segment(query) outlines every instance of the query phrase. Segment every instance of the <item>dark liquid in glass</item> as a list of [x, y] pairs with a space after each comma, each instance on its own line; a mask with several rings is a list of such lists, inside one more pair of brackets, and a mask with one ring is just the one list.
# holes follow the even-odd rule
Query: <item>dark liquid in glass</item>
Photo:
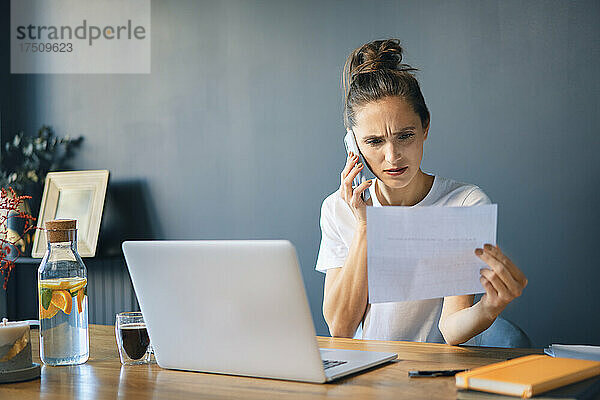
[[129, 324], [120, 326], [120, 332], [123, 348], [130, 359], [137, 360], [142, 358], [146, 354], [150, 341], [146, 328], [144, 324]]

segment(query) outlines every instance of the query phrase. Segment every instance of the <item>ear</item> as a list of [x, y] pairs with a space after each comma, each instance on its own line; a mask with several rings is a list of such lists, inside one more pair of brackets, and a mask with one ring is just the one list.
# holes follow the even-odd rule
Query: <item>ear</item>
[[430, 124], [429, 121], [427, 125], [424, 129], [424, 141], [426, 141], [428, 136], [428, 132]]

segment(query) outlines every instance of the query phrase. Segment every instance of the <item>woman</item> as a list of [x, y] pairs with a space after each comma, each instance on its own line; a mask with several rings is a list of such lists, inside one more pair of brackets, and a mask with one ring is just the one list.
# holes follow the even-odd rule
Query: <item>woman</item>
[[[355, 154], [349, 154], [342, 172], [340, 188], [324, 200], [321, 209], [321, 222], [322, 237], [316, 269], [326, 273], [323, 306], [323, 314], [333, 337], [352, 337], [362, 322], [364, 339], [423, 341], [456, 344], [463, 343], [489, 327], [507, 304], [520, 295], [527, 284], [527, 279], [517, 266], [496, 246], [488, 244], [473, 251], [489, 267], [481, 269], [479, 278], [486, 292], [475, 305], [473, 295], [454, 296], [437, 299], [392, 303], [368, 304], [366, 224], [366, 205], [381, 206], [469, 206], [492, 203], [479, 187], [422, 172], [420, 166], [423, 153], [423, 143], [427, 139], [430, 117], [418, 83], [410, 71], [416, 70], [402, 63], [402, 49], [397, 39], [373, 41], [353, 51], [346, 61], [343, 78], [345, 97], [344, 124], [354, 132], [358, 147], [368, 165], [377, 178], [352, 188], [352, 180], [364, 167]], [[369, 189], [370, 195], [366, 203], [361, 197], [361, 193]]]

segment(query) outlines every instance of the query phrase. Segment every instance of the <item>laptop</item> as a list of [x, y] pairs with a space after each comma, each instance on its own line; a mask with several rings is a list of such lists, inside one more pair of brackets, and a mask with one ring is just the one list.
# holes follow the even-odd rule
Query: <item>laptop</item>
[[125, 241], [122, 246], [127, 265], [154, 350], [157, 363], [162, 368], [223, 374], [323, 383], [396, 359], [398, 354], [376, 352], [319, 348], [295, 249], [288, 240], [249, 240], [245, 241]]

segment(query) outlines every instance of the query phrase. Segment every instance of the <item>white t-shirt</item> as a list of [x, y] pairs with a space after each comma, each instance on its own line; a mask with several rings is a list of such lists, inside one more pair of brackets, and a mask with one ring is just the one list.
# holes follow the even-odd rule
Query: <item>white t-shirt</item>
[[[363, 323], [363, 339], [386, 340], [395, 340], [444, 343], [444, 339], [438, 327], [443, 302], [443, 298], [390, 303], [369, 304]], [[324, 272], [328, 269], [342, 267], [348, 254], [355, 230], [356, 220], [349, 206], [341, 197], [338, 189], [322, 202], [320, 222], [322, 237], [316, 267], [318, 271]], [[413, 206], [467, 206], [491, 204], [490, 199], [479, 187], [435, 175], [433, 184], [428, 194], [420, 202]], [[369, 188], [374, 207], [382, 207], [377, 197], [375, 187], [380, 182], [376, 179], [374, 184]]]

